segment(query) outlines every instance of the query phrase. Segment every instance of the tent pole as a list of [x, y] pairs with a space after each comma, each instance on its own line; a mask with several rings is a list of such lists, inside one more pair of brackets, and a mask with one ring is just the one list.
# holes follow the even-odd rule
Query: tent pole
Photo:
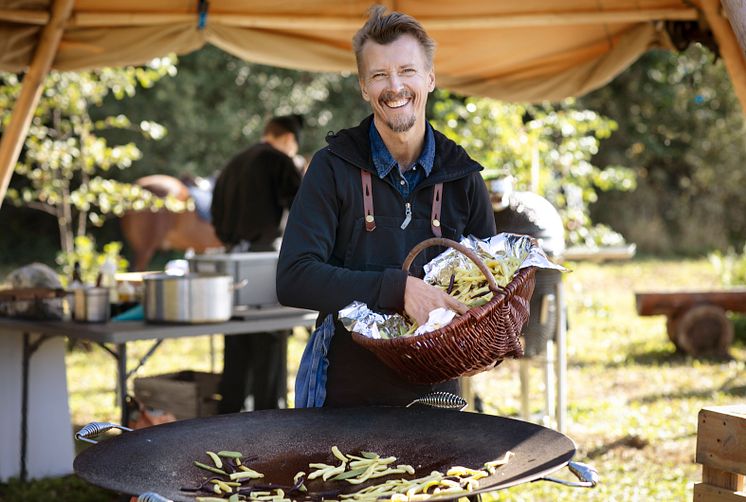
[[730, 23], [732, 30], [735, 34], [741, 48], [742, 54], [746, 54], [746, 12], [740, 5], [742, 2], [735, 0], [721, 0], [727, 17]]
[[20, 94], [13, 108], [10, 121], [0, 139], [0, 207], [1, 207], [17, 160], [41, 94], [44, 80], [51, 66], [64, 31], [64, 26], [73, 9], [74, 0], [54, 0], [50, 21], [43, 29], [30, 66], [23, 79]]
[[730, 23], [722, 14], [720, 0], [701, 0], [702, 9], [715, 37], [736, 94], [741, 104], [742, 112], [746, 113], [746, 60]]

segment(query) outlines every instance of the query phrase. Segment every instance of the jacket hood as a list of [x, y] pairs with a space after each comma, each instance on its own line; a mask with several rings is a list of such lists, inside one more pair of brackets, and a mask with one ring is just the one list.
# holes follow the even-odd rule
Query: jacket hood
[[[330, 152], [358, 168], [367, 170], [374, 174], [376, 170], [373, 164], [369, 135], [369, 129], [373, 119], [372, 114], [367, 117], [357, 126], [329, 134], [326, 138]], [[484, 169], [481, 165], [469, 157], [463, 148], [433, 128], [434, 133], [436, 153], [432, 172], [426, 180], [427, 184], [447, 181], [460, 178]]]

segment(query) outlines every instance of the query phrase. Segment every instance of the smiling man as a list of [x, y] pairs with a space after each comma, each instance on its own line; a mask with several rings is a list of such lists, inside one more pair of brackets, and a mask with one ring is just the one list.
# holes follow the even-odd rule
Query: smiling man
[[373, 405], [404, 405], [434, 389], [458, 393], [457, 380], [433, 386], [409, 384], [353, 340], [337, 319], [337, 312], [356, 299], [379, 311], [404, 313], [423, 325], [432, 309], [445, 306], [463, 314], [467, 308], [448, 295], [421, 280], [423, 265], [444, 249], [428, 248], [415, 260], [409, 274], [400, 268], [410, 249], [427, 238], [440, 236], [456, 240], [469, 234], [484, 238], [496, 233], [489, 196], [479, 171], [483, 168], [470, 158], [462, 148], [433, 129], [425, 117], [427, 97], [436, 85], [433, 61], [435, 44], [415, 18], [376, 6], [353, 40], [362, 98], [371, 104], [372, 114], [357, 126], [326, 137], [329, 145], [315, 154], [289, 216], [278, 265], [277, 290], [281, 304], [320, 311], [317, 327], [306, 347], [296, 381], [295, 407]]

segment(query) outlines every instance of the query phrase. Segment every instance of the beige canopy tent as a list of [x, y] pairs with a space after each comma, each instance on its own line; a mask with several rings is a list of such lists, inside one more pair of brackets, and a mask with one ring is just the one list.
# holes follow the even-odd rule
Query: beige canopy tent
[[[291, 0], [272, 2], [261, 0], [0, 0], [0, 70], [25, 73], [22, 90], [0, 142], [0, 201], [1, 205], [48, 70], [74, 70], [138, 64], [169, 53], [189, 53], [209, 43], [248, 61], [290, 68], [318, 71], [355, 71], [350, 38], [363, 22], [371, 0]], [[742, 0], [737, 0], [686, 0], [395, 0], [384, 2], [391, 9], [408, 13], [419, 19], [438, 44], [435, 63], [438, 85], [458, 92], [513, 101], [557, 100], [571, 95], [581, 95], [607, 83], [651, 47], [671, 47], [698, 33], [713, 34], [728, 68], [741, 103], [746, 107], [746, 58], [738, 42], [746, 40], [746, 13], [737, 10]]]

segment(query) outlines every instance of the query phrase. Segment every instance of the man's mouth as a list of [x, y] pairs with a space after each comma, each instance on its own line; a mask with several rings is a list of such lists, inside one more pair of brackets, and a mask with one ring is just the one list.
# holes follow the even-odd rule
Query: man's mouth
[[389, 94], [381, 97], [381, 102], [387, 107], [392, 109], [396, 109], [401, 108], [407, 105], [411, 100], [412, 96], [408, 93], [398, 94], [393, 95]]
[[394, 109], [403, 107], [404, 106], [409, 103], [409, 99], [403, 98], [405, 99], [401, 99], [390, 101], [386, 101], [385, 104], [390, 108], [394, 108]]

